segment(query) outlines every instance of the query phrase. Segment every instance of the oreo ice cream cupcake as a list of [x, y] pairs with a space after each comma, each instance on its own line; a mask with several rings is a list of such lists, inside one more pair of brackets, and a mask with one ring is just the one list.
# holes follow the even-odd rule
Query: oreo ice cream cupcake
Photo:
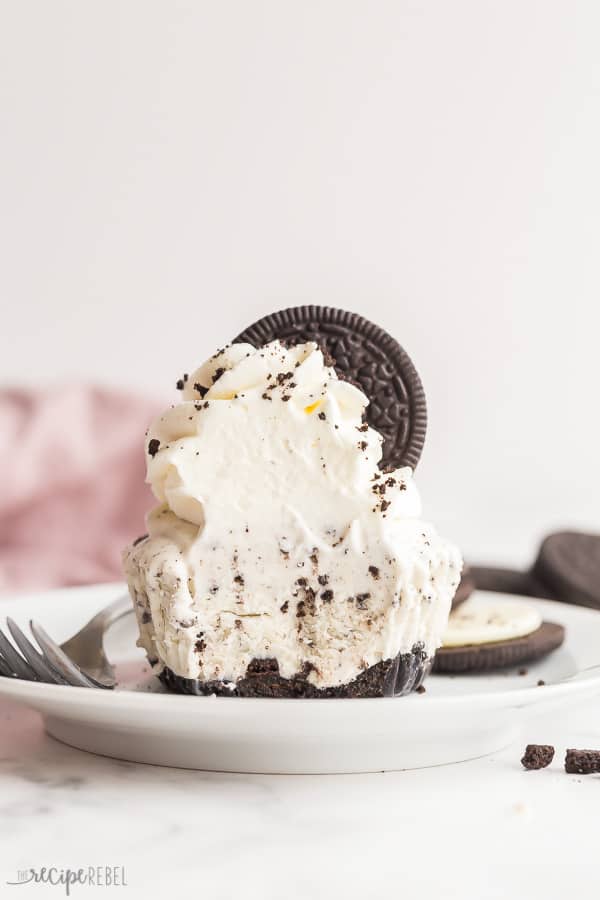
[[159, 503], [147, 518], [148, 535], [124, 551], [124, 566], [139, 625], [140, 641], [156, 673], [175, 691], [230, 696], [306, 697], [367, 697], [405, 694], [420, 685], [442, 640], [462, 564], [458, 550], [421, 519], [421, 506], [410, 465], [381, 470], [384, 439], [364, 418], [370, 400], [359, 386], [341, 378], [318, 338], [289, 345], [274, 338], [257, 347], [249, 343], [235, 343], [218, 352], [181, 384], [183, 399], [152, 424], [146, 440], [148, 480]]

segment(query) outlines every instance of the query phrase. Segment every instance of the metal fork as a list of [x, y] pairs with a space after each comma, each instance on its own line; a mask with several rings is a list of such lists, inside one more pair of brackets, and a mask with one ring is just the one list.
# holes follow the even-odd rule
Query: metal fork
[[30, 628], [39, 648], [33, 645], [13, 619], [6, 617], [8, 629], [18, 650], [13, 645], [4, 632], [0, 628], [0, 675], [32, 681], [109, 689], [114, 688], [116, 681], [114, 669], [105, 655], [103, 641], [105, 633], [114, 622], [133, 611], [132, 600], [126, 594], [103, 609], [98, 613], [72, 637], [60, 645], [50, 638], [44, 629], [34, 621], [30, 621]]

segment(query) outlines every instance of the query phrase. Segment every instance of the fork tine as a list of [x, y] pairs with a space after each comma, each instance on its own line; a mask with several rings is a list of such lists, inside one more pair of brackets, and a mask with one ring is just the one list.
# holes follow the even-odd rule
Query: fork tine
[[14, 648], [0, 628], [0, 651], [5, 661], [12, 670], [12, 674], [25, 680], [37, 681], [38, 679], [34, 671]]
[[44, 655], [52, 666], [57, 669], [70, 684], [83, 687], [97, 687], [106, 689], [106, 686], [97, 681], [78, 667], [47, 634], [43, 628], [34, 621], [30, 621], [30, 628]]
[[7, 624], [11, 634], [18, 648], [39, 679], [44, 682], [53, 683], [64, 684], [68, 683], [61, 673], [57, 671], [48, 663], [27, 638], [19, 627], [12, 618], [7, 617]]
[[11, 668], [0, 654], [0, 675], [7, 677], [15, 677], [14, 673]]

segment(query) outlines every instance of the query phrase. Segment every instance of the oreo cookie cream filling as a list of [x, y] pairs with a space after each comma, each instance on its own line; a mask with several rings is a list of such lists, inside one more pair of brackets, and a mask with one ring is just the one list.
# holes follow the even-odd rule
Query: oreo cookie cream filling
[[404, 693], [419, 685], [443, 637], [463, 562], [457, 549], [420, 518], [421, 505], [410, 467], [381, 472], [382, 436], [362, 420], [369, 400], [357, 387], [339, 377], [314, 341], [287, 347], [276, 339], [259, 348], [239, 342], [224, 349], [179, 383], [183, 400], [153, 423], [146, 438], [147, 478], [159, 504], [147, 517], [148, 536], [125, 549], [124, 566], [139, 625], [139, 643], [164, 681], [176, 690], [237, 695], [296, 696], [369, 696]]

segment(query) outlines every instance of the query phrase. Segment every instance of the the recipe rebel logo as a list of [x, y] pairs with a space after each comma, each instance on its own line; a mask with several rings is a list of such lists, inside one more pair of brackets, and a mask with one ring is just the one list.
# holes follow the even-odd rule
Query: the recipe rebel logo
[[73, 868], [62, 868], [52, 866], [37, 868], [29, 868], [18, 870], [16, 880], [7, 880], [6, 884], [10, 886], [19, 886], [29, 884], [42, 884], [63, 889], [66, 896], [70, 897], [72, 888], [78, 885], [89, 887], [103, 887], [108, 888], [127, 887], [126, 873], [124, 866], [92, 866]]

